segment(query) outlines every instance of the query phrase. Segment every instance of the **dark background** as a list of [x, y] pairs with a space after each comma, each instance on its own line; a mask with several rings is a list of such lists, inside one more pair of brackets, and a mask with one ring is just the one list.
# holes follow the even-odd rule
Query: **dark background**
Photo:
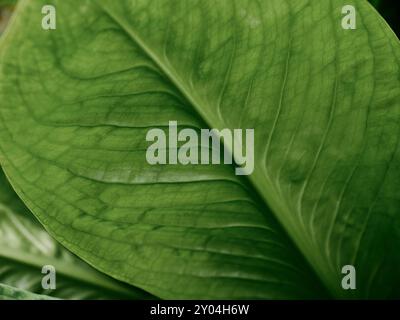
[[392, 28], [396, 33], [399, 38], [400, 36], [400, 0], [370, 0], [370, 1], [377, 9], [386, 20]]

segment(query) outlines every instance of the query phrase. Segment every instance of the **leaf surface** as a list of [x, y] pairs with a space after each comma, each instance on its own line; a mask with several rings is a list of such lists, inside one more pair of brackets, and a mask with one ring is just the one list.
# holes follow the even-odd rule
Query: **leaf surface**
[[[32, 215], [16, 195], [8, 183], [3, 173], [0, 170], [0, 284], [12, 286], [33, 293], [37, 293], [65, 299], [143, 299], [152, 297], [141, 291], [118, 282], [98, 272], [77, 258], [61, 246], [31, 217]], [[41, 272], [44, 265], [52, 265], [56, 271], [56, 290], [44, 290], [41, 283], [44, 276]]]
[[[44, 1], [22, 1], [12, 26], [1, 44], [0, 99], [0, 159], [18, 194], [54, 237], [69, 249], [107, 274], [140, 287], [162, 298], [290, 298], [325, 297], [325, 289], [332, 297], [399, 297], [400, 283], [399, 146], [400, 115], [399, 40], [365, 0], [353, 1], [357, 11], [357, 30], [345, 30], [341, 28], [343, 0], [312, 1], [308, 0], [285, 1], [281, 0], [189, 1], [169, 0], [75, 1], [45, 1], [57, 7], [57, 30], [42, 31], [40, 9]], [[176, 120], [181, 128], [255, 128], [255, 171], [248, 179], [235, 176], [233, 166], [180, 165], [150, 166], [146, 161], [146, 134], [150, 128], [164, 128], [170, 120]], [[351, 264], [357, 269], [357, 291], [341, 290], [342, 266]]]

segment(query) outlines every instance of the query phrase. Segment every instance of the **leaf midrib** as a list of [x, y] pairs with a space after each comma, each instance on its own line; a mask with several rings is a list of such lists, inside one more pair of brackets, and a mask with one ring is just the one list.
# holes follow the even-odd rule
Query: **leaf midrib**
[[[341, 296], [335, 292], [335, 286], [330, 286], [331, 280], [326, 278], [321, 270], [323, 270], [323, 266], [319, 267], [317, 264], [318, 259], [312, 260], [306, 252], [311, 250], [298, 232], [298, 231], [291, 227], [290, 222], [286, 223], [284, 217], [276, 214], [275, 212], [283, 212], [290, 217], [290, 211], [282, 201], [279, 201], [280, 197], [277, 192], [272, 186], [274, 186], [268, 175], [265, 175], [266, 183], [254, 177], [254, 175], [244, 176], [250, 183], [259, 197], [264, 201], [263, 206], [270, 207], [273, 214], [285, 231], [291, 241], [308, 263], [314, 273], [328, 291], [333, 296]], [[166, 65], [141, 38], [122, 18], [117, 16], [100, 3], [98, 5], [104, 13], [122, 29], [130, 38], [157, 66], [161, 70], [171, 83], [187, 100], [204, 122], [211, 128], [223, 128], [224, 124], [222, 120], [209, 113], [205, 113], [201, 103], [191, 94], [186, 86], [182, 82], [178, 74], [171, 68]], [[225, 147], [235, 158], [232, 147], [225, 145]]]

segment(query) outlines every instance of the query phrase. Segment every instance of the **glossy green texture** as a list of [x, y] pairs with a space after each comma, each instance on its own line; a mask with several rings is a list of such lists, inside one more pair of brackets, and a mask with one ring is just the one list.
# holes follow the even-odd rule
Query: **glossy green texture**
[[[18, 198], [8, 183], [2, 172], [0, 170], [0, 284], [8, 285], [34, 293], [38, 293], [65, 299], [143, 299], [151, 297], [142, 291], [120, 283], [98, 272], [71, 254], [50, 237], [44, 229], [31, 217], [32, 215]], [[43, 290], [41, 282], [44, 275], [41, 271], [44, 265], [53, 265], [56, 270], [56, 290]]]
[[[156, 0], [92, 1], [21, 1], [11, 27], [0, 45], [0, 160], [19, 195], [54, 237], [69, 249], [107, 274], [142, 288], [162, 298], [219, 298], [400, 297], [400, 205], [399, 131], [400, 127], [400, 44], [392, 31], [365, 0], [353, 1], [357, 11], [357, 30], [342, 30], [341, 11], [347, 0], [264, 0], [202, 1]], [[249, 177], [236, 177], [232, 166], [149, 166], [146, 161], [146, 133], [150, 128], [167, 126], [169, 120], [176, 120], [183, 128], [255, 128], [255, 172]], [[57, 6], [57, 30], [41, 30], [41, 5], [49, 3]], [[357, 270], [357, 291], [346, 291], [341, 288], [342, 265], [354, 264]]]

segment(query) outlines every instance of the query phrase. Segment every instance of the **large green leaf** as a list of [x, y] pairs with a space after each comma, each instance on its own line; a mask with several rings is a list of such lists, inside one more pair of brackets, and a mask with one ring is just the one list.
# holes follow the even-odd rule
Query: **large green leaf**
[[[150, 296], [140, 290], [124, 285], [101, 274], [79, 260], [53, 240], [41, 226], [32, 218], [30, 213], [12, 190], [0, 168], [0, 283], [37, 293], [68, 299], [90, 299], [113, 298], [128, 299], [149, 298]], [[44, 265], [53, 265], [56, 270], [56, 290], [43, 290], [41, 283], [44, 276], [41, 271]]]
[[[400, 44], [392, 31], [365, 0], [352, 1], [357, 11], [357, 30], [345, 30], [341, 28], [342, 8], [348, 0], [239, 0], [225, 1], [203, 0], [154, 0], [94, 1], [70, 0], [66, 1], [22, 1], [0, 49], [0, 159], [18, 194], [54, 237], [75, 253], [106, 273], [164, 298], [270, 298], [325, 297], [323, 286], [332, 297], [400, 297], [400, 267], [399, 158], [400, 100], [399, 86]], [[183, 166], [179, 165], [149, 166], [146, 161], [146, 134], [150, 128], [167, 126], [169, 120], [176, 120], [182, 127], [203, 128], [255, 128], [255, 171], [249, 178], [237, 178], [231, 166]], [[57, 5], [57, 30], [42, 31], [40, 7], [48, 3]], [[341, 289], [342, 265], [355, 265], [357, 272], [357, 291]]]
[[16, 4], [17, 2], [17, 0], [0, 0], [0, 7], [8, 6], [12, 6]]
[[2, 284], [0, 284], [0, 300], [52, 300], [56, 299], [49, 296], [35, 294], [28, 291], [16, 288]]

